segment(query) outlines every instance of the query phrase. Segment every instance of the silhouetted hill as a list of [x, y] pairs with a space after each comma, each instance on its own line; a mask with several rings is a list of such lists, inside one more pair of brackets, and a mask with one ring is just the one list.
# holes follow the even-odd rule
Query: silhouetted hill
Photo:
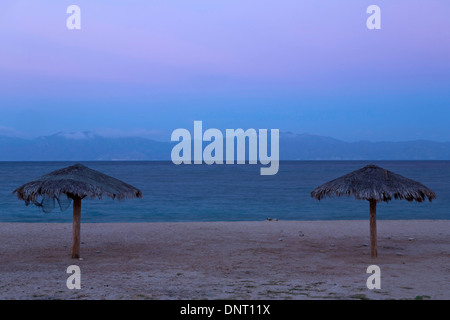
[[[73, 161], [106, 160], [170, 160], [171, 150], [176, 143], [156, 141], [144, 138], [136, 137], [111, 138], [100, 136], [90, 132], [80, 132], [78, 133], [62, 133], [31, 139], [16, 138], [0, 136], [0, 161]], [[437, 142], [424, 140], [401, 142], [370, 142], [366, 141], [352, 142], [346, 142], [328, 137], [305, 134], [280, 133], [280, 160], [450, 160], [450, 142]], [[204, 142], [202, 146], [206, 146], [209, 142]]]

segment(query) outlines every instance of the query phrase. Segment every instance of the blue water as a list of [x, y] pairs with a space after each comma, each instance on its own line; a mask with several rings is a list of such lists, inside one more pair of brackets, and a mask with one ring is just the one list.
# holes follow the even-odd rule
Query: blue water
[[[357, 200], [353, 198], [335, 198], [318, 201], [310, 197], [311, 190], [325, 182], [372, 163], [422, 183], [436, 192], [438, 198], [432, 202], [419, 203], [395, 200], [377, 205], [377, 219], [450, 219], [450, 161], [289, 161], [281, 162], [278, 174], [271, 176], [260, 176], [260, 165], [175, 165], [170, 162], [82, 162], [84, 165], [124, 181], [142, 190], [144, 197], [139, 199], [119, 201], [106, 199], [102, 200], [83, 199], [82, 204], [82, 222], [152, 222], [175, 221], [225, 221], [264, 220], [268, 217], [284, 220], [320, 220], [367, 219], [369, 214], [369, 205], [367, 201]], [[11, 193], [14, 189], [34, 178], [60, 168], [75, 164], [71, 162], [0, 162], [0, 222], [72, 222], [72, 208], [62, 212], [58, 209], [46, 214], [34, 205], [26, 206]]]

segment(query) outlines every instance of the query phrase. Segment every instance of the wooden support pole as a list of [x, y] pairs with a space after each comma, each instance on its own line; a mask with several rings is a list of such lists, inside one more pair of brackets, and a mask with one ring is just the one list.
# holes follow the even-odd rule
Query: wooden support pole
[[76, 259], [80, 258], [80, 236], [81, 204], [81, 198], [77, 197], [76, 196], [73, 200], [73, 239], [72, 254], [72, 258]]
[[371, 257], [376, 259], [377, 255], [377, 236], [376, 215], [376, 204], [377, 206], [376, 200], [369, 200], [370, 204], [370, 230], [371, 250]]

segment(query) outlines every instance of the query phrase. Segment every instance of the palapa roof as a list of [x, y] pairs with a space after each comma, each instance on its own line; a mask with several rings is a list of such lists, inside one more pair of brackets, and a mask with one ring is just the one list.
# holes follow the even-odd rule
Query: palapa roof
[[348, 195], [346, 196], [354, 195], [357, 199], [382, 201], [387, 202], [393, 199], [404, 199], [408, 201], [412, 201], [423, 202], [427, 197], [430, 202], [437, 197], [434, 192], [419, 182], [406, 178], [400, 175], [374, 165], [368, 165], [361, 169], [354, 171], [343, 176], [328, 182], [318, 187], [311, 192], [311, 196], [319, 200], [325, 197], [334, 195], [341, 196]]
[[138, 189], [124, 182], [87, 167], [81, 164], [75, 164], [75, 165], [54, 171], [25, 184], [12, 192], [17, 194], [18, 199], [25, 201], [27, 205], [31, 202], [36, 202], [36, 197], [43, 196], [52, 197], [57, 196], [58, 198], [61, 194], [65, 194], [70, 198], [78, 197], [83, 198], [88, 197], [102, 199], [103, 195], [113, 199], [138, 198], [142, 198], [142, 192]]

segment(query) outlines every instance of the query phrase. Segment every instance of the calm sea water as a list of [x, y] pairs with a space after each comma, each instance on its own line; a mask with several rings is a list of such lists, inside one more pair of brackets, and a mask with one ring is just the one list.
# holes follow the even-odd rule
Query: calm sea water
[[[289, 161], [280, 163], [280, 170], [276, 176], [260, 176], [259, 165], [175, 165], [170, 162], [82, 162], [84, 165], [124, 181], [142, 190], [144, 195], [143, 199], [125, 200], [94, 200], [86, 199], [82, 201], [82, 222], [147, 222], [180, 221], [225, 221], [264, 220], [269, 217], [281, 220], [317, 220], [368, 219], [369, 211], [369, 202], [351, 198], [335, 198], [318, 201], [310, 197], [311, 190], [330, 180], [371, 163], [421, 182], [436, 192], [437, 198], [434, 202], [412, 203], [402, 200], [396, 200], [378, 205], [377, 219], [450, 219], [450, 161]], [[15, 188], [39, 176], [60, 168], [75, 164], [72, 162], [0, 162], [0, 222], [72, 222], [72, 208], [62, 212], [58, 208], [50, 213], [44, 213], [34, 205], [26, 206], [11, 193]]]

